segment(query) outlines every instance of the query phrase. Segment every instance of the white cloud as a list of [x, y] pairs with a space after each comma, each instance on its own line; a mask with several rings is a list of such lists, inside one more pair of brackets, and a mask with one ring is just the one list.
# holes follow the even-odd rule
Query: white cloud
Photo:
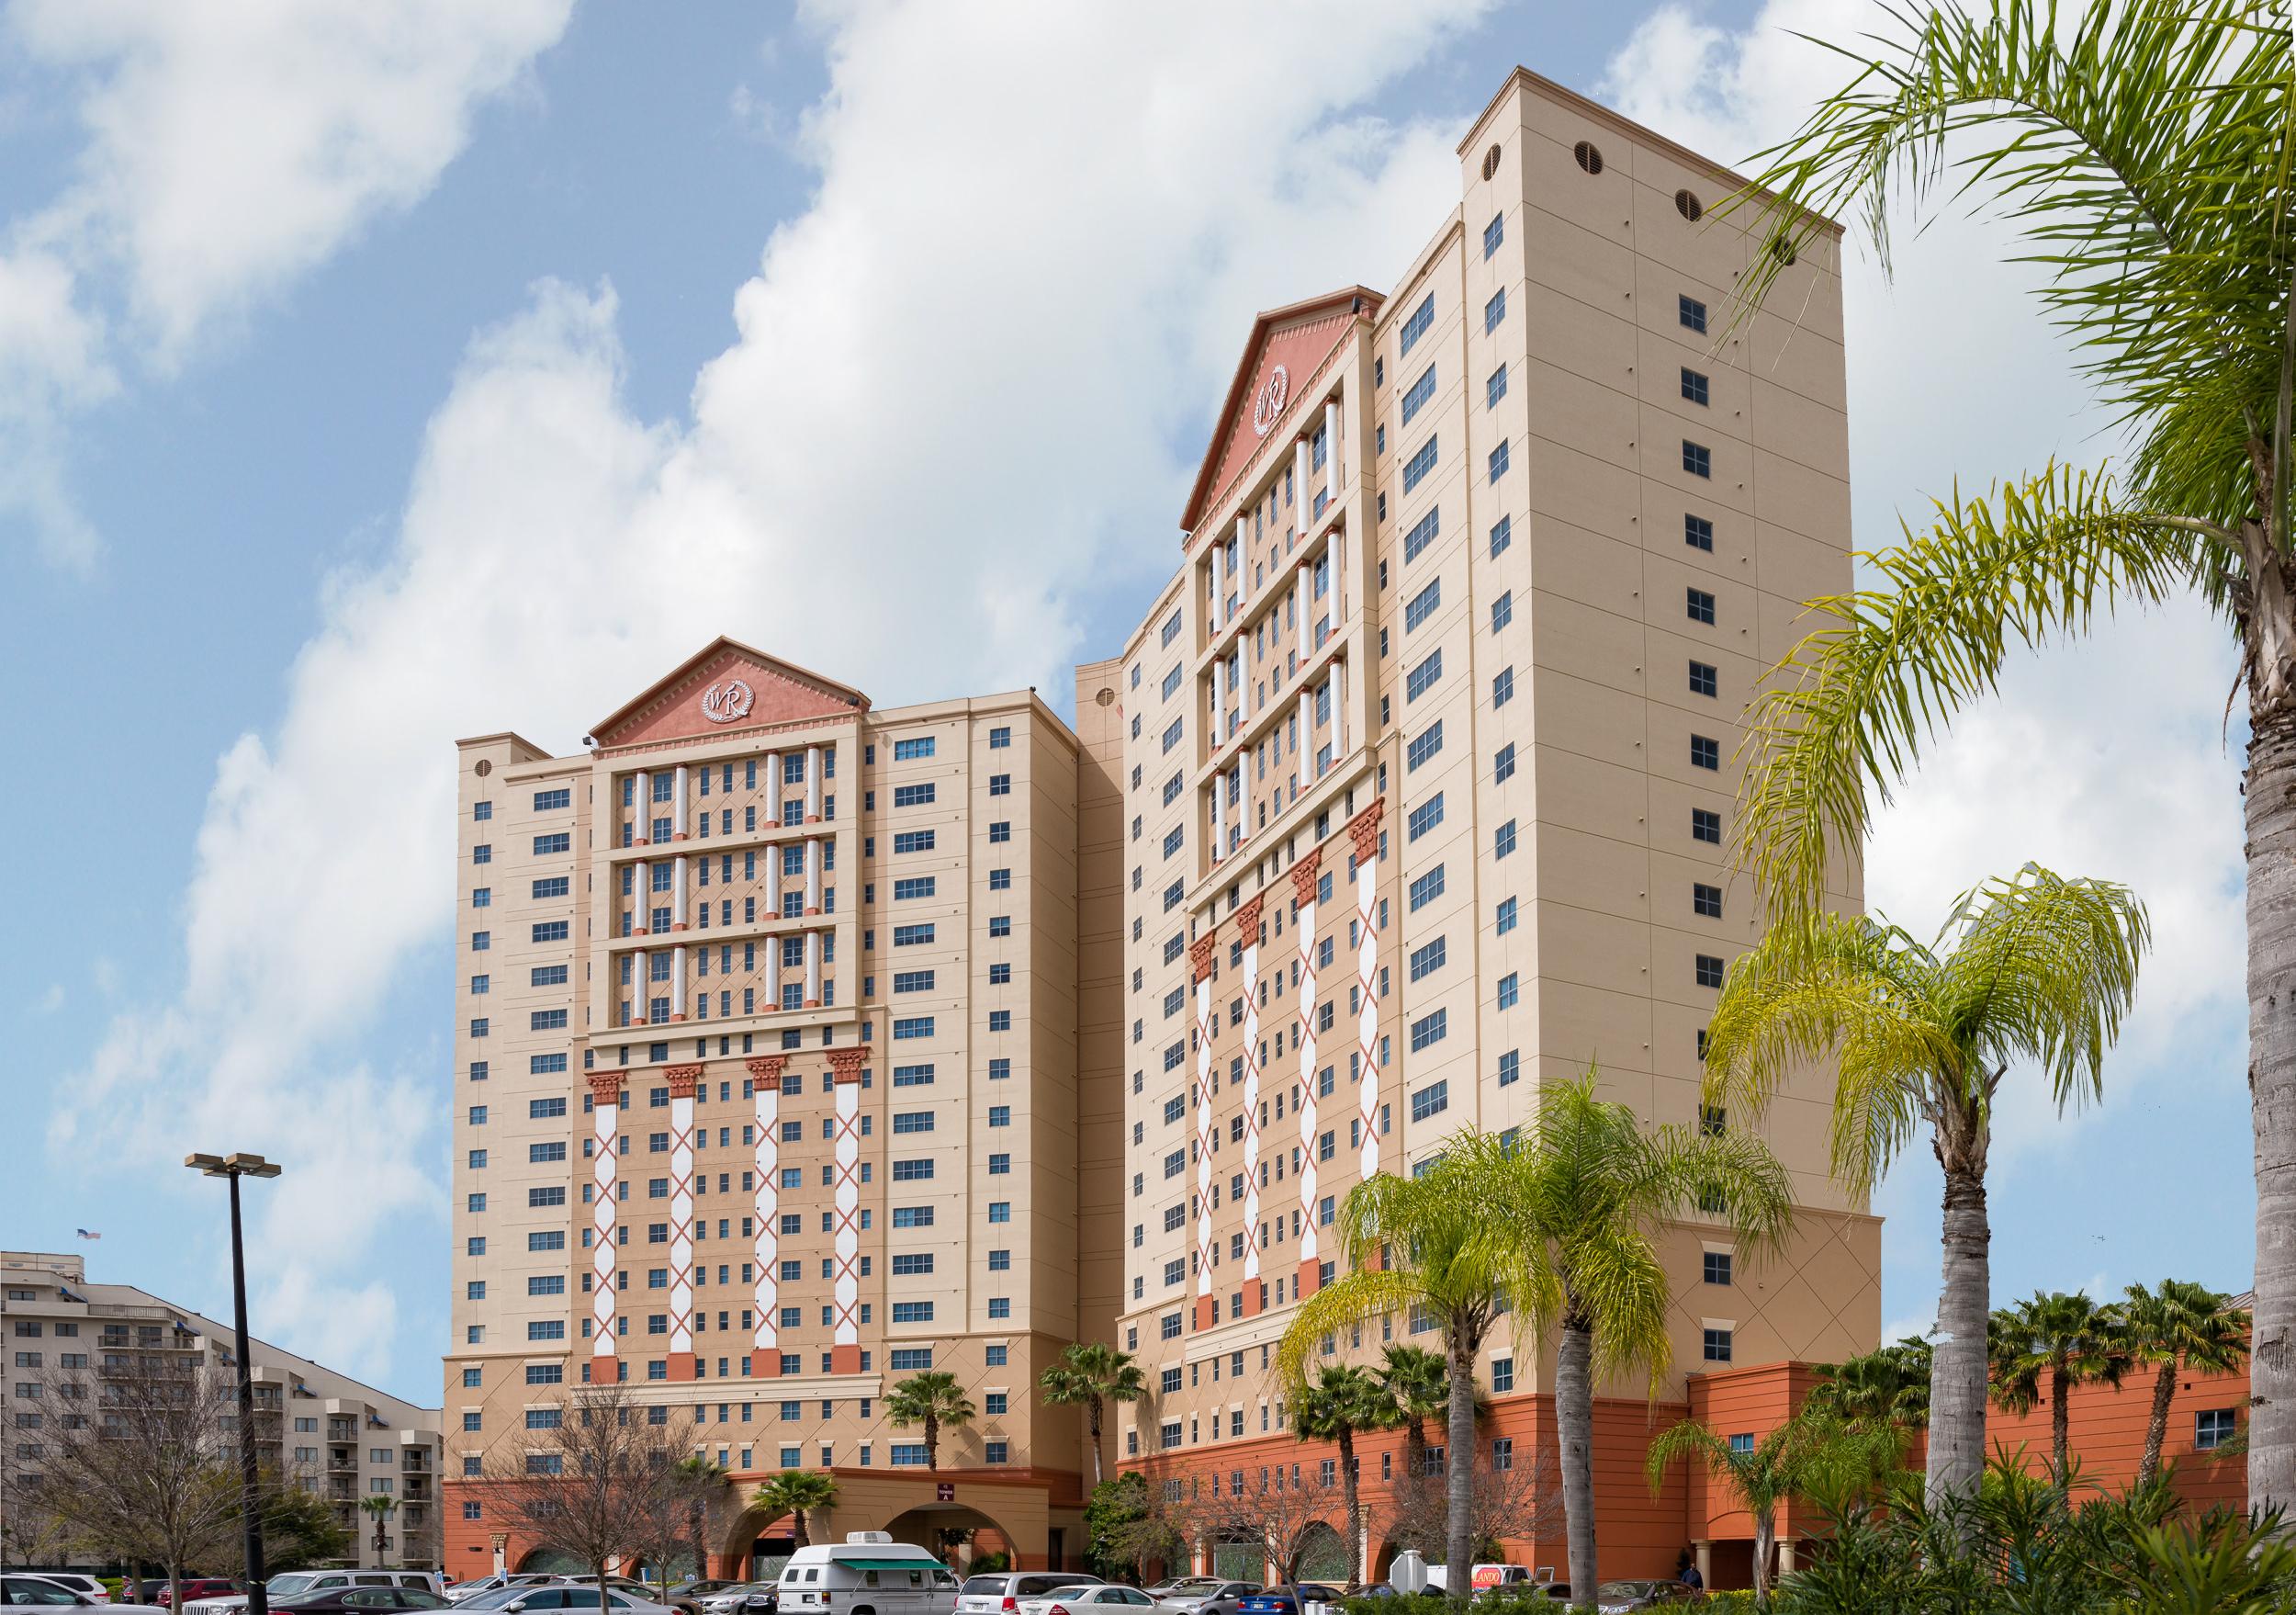
[[166, 375], [212, 335], [341, 249], [374, 219], [418, 201], [465, 144], [475, 107], [503, 90], [563, 31], [573, 0], [229, 0], [186, 6], [171, 0], [16, 0], [0, 25], [21, 59], [69, 85], [84, 140], [64, 191], [0, 235], [0, 508], [25, 518], [51, 559], [84, 568], [97, 542], [68, 498], [60, 439], [71, 417], [112, 391], [124, 369]]
[[[1391, 279], [1456, 197], [1455, 128], [1375, 125], [1349, 108], [1479, 7], [1462, 0], [1435, 14], [1350, 0], [1303, 28], [1289, 9], [883, 4], [816, 17], [831, 82], [795, 135], [820, 180], [809, 209], [771, 231], [759, 274], [734, 296], [739, 339], [696, 378], [690, 421], [649, 425], [625, 407], [612, 293], [542, 285], [526, 311], [478, 339], [428, 431], [397, 542], [386, 561], [332, 582], [321, 630], [298, 657], [276, 729], [245, 737], [220, 762], [188, 899], [186, 981], [178, 999], [115, 1020], [76, 1113], [148, 1116], [131, 1143], [155, 1155], [198, 1124], [291, 1162], [264, 1216], [287, 1265], [264, 1303], [298, 1343], [341, 1327], [355, 1363], [388, 1348], [361, 1271], [395, 1212], [437, 1215], [438, 1088], [405, 1072], [371, 1069], [345, 1050], [411, 959], [447, 934], [455, 736], [512, 727], [557, 748], [721, 630], [859, 683], [885, 704], [1064, 680], [1080, 646], [1078, 595], [1120, 574], [1176, 565], [1176, 517], [1193, 467], [1189, 432], [1220, 394], [1252, 312], [1338, 285]], [[332, 1205], [325, 1189], [355, 1175], [366, 1192]]]

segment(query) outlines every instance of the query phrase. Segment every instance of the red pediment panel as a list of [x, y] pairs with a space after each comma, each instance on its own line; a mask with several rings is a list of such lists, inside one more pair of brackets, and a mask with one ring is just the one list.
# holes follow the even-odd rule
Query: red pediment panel
[[1220, 415], [1182, 519], [1183, 532], [1192, 532], [1211, 503], [1221, 497], [1285, 420], [1287, 411], [1346, 334], [1356, 316], [1375, 313], [1381, 299], [1362, 288], [1352, 288], [1258, 316]]
[[753, 728], [851, 717], [868, 708], [868, 698], [859, 691], [723, 637], [594, 728], [591, 737], [604, 749], [715, 735]]

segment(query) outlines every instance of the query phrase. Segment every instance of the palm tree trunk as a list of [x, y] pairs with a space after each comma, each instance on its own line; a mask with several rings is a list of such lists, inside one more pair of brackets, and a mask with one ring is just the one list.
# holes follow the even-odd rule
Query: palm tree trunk
[[809, 1538], [806, 1510], [802, 1508], [793, 1509], [794, 1544], [801, 1548], [809, 1545]]
[[1097, 1395], [1089, 1399], [1089, 1410], [1094, 1484], [1096, 1490], [1103, 1480], [1102, 1435], [1102, 1400]]
[[1453, 1603], [1462, 1603], [1472, 1595], [1473, 1533], [1472, 1525], [1472, 1474], [1475, 1383], [1473, 1349], [1461, 1333], [1454, 1330], [1448, 1341], [1449, 1363], [1446, 1467], [1446, 1590]]
[[1979, 1172], [1948, 1169], [1943, 1194], [1943, 1274], [1932, 1361], [1926, 1502], [1934, 1510], [1950, 1496], [1974, 1496], [1985, 1465], [1989, 1289], [1989, 1237], [1984, 1180]]
[[1575, 1604], [1591, 1609], [1599, 1575], [1596, 1553], [1594, 1495], [1592, 1475], [1592, 1331], [1566, 1321], [1560, 1332], [1556, 1366], [1556, 1405], [1568, 1555], [1568, 1579]]
[[2072, 1377], [2063, 1367], [2053, 1370], [2051, 1387], [2052, 1411], [2052, 1445], [2054, 1472], [2059, 1490], [2069, 1487], [2069, 1394]]
[[2286, 687], [2290, 604], [2284, 577], [2276, 588], [2258, 588], [2248, 627], [2251, 653], [2259, 657], [2250, 675], [2252, 730], [2245, 790], [2251, 1101], [2257, 1203], [2248, 1471], [2249, 1507], [2260, 1509], [2296, 1507], [2296, 708]]
[[2145, 1441], [2136, 1477], [2136, 1485], [2140, 1487], [2149, 1485], [2158, 1474], [2167, 1420], [2176, 1389], [2178, 1363], [2173, 1356], [2160, 1369], [2156, 1378], [2147, 1426]]
[[1413, 1477], [1423, 1476], [1424, 1473], [1426, 1446], [1424, 1419], [1415, 1415], [1408, 1418], [1406, 1424], [1406, 1475]]
[[1769, 1596], [1771, 1567], [1775, 1547], [1774, 1511], [1763, 1509], [1754, 1516], [1755, 1533], [1752, 1571], [1754, 1598], [1758, 1604], [1766, 1603]]
[[1358, 1507], [1358, 1491], [1352, 1429], [1343, 1425], [1339, 1430], [1338, 1442], [1346, 1525], [1346, 1587], [1351, 1593], [1358, 1589], [1360, 1579], [1360, 1516]]
[[929, 1473], [938, 1472], [938, 1450], [939, 1420], [929, 1413], [923, 1422], [925, 1440], [928, 1450], [928, 1465]]

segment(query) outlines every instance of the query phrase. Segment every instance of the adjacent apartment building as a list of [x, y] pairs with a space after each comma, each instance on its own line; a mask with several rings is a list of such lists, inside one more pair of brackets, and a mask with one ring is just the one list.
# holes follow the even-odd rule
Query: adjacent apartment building
[[[0, 1322], [12, 1357], [5, 1400], [7, 1446], [0, 1457], [0, 1540], [17, 1559], [55, 1564], [71, 1557], [68, 1544], [52, 1543], [28, 1502], [70, 1420], [120, 1420], [107, 1410], [109, 1387], [163, 1367], [183, 1373], [219, 1400], [232, 1397], [237, 1370], [233, 1329], [132, 1285], [89, 1282], [78, 1255], [0, 1251]], [[249, 1344], [259, 1462], [327, 1499], [339, 1523], [353, 1534], [352, 1562], [375, 1563], [374, 1521], [356, 1508], [365, 1496], [391, 1496], [400, 1504], [386, 1523], [382, 1559], [394, 1566], [428, 1567], [440, 1564], [439, 1412], [411, 1405], [252, 1336]], [[219, 1441], [237, 1440], [236, 1403], [218, 1417]]]
[[[701, 1414], [716, 1456], [741, 1473], [829, 1467], [847, 1489], [829, 1528], [991, 1525], [1030, 1562], [1073, 1560], [1087, 1453], [1073, 1419], [1034, 1403], [1036, 1374], [1069, 1339], [1113, 1340], [1140, 1357], [1151, 1394], [1110, 1414], [1108, 1455], [1171, 1481], [1301, 1475], [1270, 1352], [1298, 1302], [1336, 1276], [1335, 1206], [1368, 1173], [1411, 1171], [1460, 1126], [1521, 1127], [1544, 1085], [1586, 1073], [1655, 1124], [1759, 1129], [1792, 1169], [1803, 1211], [1792, 1250], [1756, 1265], [1695, 1216], [1662, 1234], [1676, 1298], [1673, 1406], [1688, 1374], [1776, 1360], [1836, 1360], [1877, 1342], [1879, 1225], [1826, 1177], [1827, 1076], [1811, 1071], [1759, 1122], [1700, 1110], [1702, 1031], [1728, 961], [1758, 932], [1753, 896], [1725, 869], [1741, 708], [1803, 631], [1801, 601], [1849, 586], [1847, 453], [1837, 237], [1806, 246], [1764, 311], [1733, 323], [1733, 289], [1763, 243], [1705, 212], [1740, 183], [1720, 168], [1557, 85], [1518, 70], [1459, 144], [1459, 194], [1395, 287], [1349, 287], [1265, 312], [1250, 329], [1181, 519], [1180, 567], [1116, 656], [1078, 669], [1073, 730], [1030, 695], [875, 710], [856, 692], [722, 640], [602, 723], [582, 753], [560, 759], [509, 734], [461, 744], [456, 1315], [445, 1402], [472, 1474], [556, 1386], [608, 1372]], [[929, 1483], [917, 1439], [884, 1427], [884, 1388], [925, 1364], [955, 1371], [983, 1412]], [[1501, 1335], [1481, 1364], [1506, 1452], [1536, 1449], [1551, 1384], [1536, 1342]], [[1683, 1494], [1647, 1495], [1617, 1499], [1623, 1573], [1688, 1541]], [[1401, 1316], [1337, 1354], [1428, 1338]], [[1642, 1387], [1618, 1386], [1616, 1408], [1648, 1425]], [[737, 1557], [766, 1521], [744, 1519], [726, 1542]]]

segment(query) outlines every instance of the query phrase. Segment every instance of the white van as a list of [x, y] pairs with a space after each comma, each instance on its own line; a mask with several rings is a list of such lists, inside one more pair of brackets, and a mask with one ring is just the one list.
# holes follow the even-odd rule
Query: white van
[[953, 1615], [959, 1581], [944, 1564], [922, 1547], [895, 1542], [887, 1531], [850, 1531], [843, 1543], [801, 1547], [781, 1571], [777, 1606], [782, 1615]]

